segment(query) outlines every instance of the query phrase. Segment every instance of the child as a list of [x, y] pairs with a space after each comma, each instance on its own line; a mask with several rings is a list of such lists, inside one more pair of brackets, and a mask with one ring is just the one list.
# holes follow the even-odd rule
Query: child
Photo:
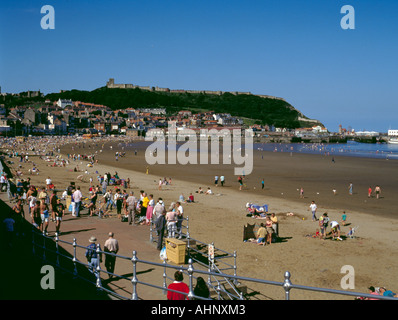
[[345, 226], [346, 224], [347, 215], [346, 215], [345, 211], [343, 211], [342, 218], [342, 225]]
[[350, 226], [349, 228], [349, 232], [347, 233], [347, 237], [352, 238], [354, 237], [354, 232], [352, 228]]

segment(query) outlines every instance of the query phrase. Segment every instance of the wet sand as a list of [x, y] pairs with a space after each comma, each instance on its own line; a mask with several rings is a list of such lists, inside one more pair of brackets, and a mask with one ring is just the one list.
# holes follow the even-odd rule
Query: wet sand
[[[254, 155], [254, 168], [252, 173], [245, 177], [245, 186], [242, 191], [250, 202], [251, 195], [262, 195], [266, 204], [268, 198], [278, 198], [296, 202], [299, 207], [307, 207], [313, 199], [320, 208], [344, 209], [347, 213], [354, 210], [394, 219], [398, 219], [397, 202], [395, 196], [398, 192], [398, 161], [377, 159], [340, 156], [342, 157], [286, 152], [264, 152], [255, 150]], [[239, 189], [239, 184], [233, 170], [236, 165], [223, 165], [221, 157], [219, 165], [201, 165], [157, 164], [148, 166], [145, 160], [145, 148], [141, 142], [126, 148], [124, 143], [105, 143], [103, 152], [98, 154], [96, 158], [102, 164], [144, 173], [148, 167], [151, 175], [157, 176], [157, 180], [164, 177], [192, 182], [205, 189], [210, 186], [215, 192], [214, 177], [224, 175], [226, 182], [224, 188]], [[381, 187], [381, 194], [380, 199], [376, 199], [375, 194], [368, 198], [368, 187], [374, 189], [377, 184]], [[115, 151], [121, 152], [126, 151], [126, 157], [120, 157], [115, 161]], [[353, 186], [353, 195], [349, 195], [348, 188], [351, 182]], [[299, 189], [304, 188], [304, 199], [300, 198]], [[63, 152], [69, 153], [73, 151], [69, 148], [63, 148]], [[85, 149], [75, 149], [75, 153], [89, 150]], [[265, 188], [261, 188], [262, 178], [265, 182]], [[137, 149], [137, 156], [133, 153]]]

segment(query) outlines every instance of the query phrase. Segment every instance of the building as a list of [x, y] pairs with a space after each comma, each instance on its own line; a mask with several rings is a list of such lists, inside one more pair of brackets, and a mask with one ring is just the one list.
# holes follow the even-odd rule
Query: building
[[59, 99], [56, 104], [59, 105], [57, 106], [63, 109], [68, 106], [73, 106], [73, 104], [72, 100], [68, 99]]
[[398, 130], [388, 130], [388, 136], [390, 136], [397, 137], [398, 135]]

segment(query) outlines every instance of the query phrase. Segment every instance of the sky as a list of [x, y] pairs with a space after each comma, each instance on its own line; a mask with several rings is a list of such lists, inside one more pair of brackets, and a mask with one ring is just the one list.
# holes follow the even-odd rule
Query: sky
[[[93, 0], [58, 0], [26, 1], [1, 0], [0, 5], [0, 84], [2, 92], [15, 93], [30, 90], [39, 90], [45, 94], [73, 89], [92, 90], [105, 85], [109, 78], [114, 78], [116, 83], [130, 83], [145, 86], [156, 86], [174, 89], [245, 91], [282, 97], [309, 118], [320, 120], [331, 131], [337, 131], [340, 124], [345, 128], [351, 127], [357, 131], [365, 130], [385, 132], [389, 129], [398, 129], [398, 103], [396, 98], [398, 79], [398, 1], [386, 0], [246, 0], [202, 1], [180, 0], [111, 1]], [[355, 29], [344, 30], [340, 23], [347, 13], [340, 13], [343, 5], [351, 5], [355, 11]], [[54, 29], [43, 29], [40, 24], [47, 12], [41, 13], [43, 5], [51, 5], [54, 9]]]

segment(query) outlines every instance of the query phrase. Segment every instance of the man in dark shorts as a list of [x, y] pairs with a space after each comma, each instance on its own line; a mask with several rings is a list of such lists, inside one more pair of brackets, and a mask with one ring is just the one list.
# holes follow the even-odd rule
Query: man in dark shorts
[[32, 223], [36, 228], [40, 230], [40, 227], [42, 223], [42, 221], [40, 213], [40, 201], [36, 201], [35, 205], [32, 207], [31, 212]]
[[18, 237], [20, 231], [21, 233], [22, 231], [23, 225], [23, 221], [25, 217], [23, 208], [22, 201], [20, 198], [14, 206], [13, 206], [12, 210], [14, 214], [13, 213], [13, 218], [15, 221], [16, 233]]
[[62, 204], [60, 199], [57, 199], [57, 203], [54, 210], [56, 223], [56, 236], [59, 236], [60, 234], [60, 228], [62, 220], [63, 215], [64, 217], [65, 210], [65, 206]]
[[50, 196], [50, 201], [51, 217], [52, 221], [55, 221], [55, 205], [56, 207], [58, 197], [57, 196], [57, 192], [54, 190], [51, 197]]

